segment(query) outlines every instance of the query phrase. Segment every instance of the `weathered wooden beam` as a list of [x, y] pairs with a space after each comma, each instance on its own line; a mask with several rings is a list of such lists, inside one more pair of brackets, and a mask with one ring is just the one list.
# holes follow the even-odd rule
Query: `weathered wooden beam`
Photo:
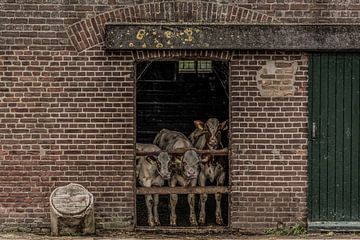
[[136, 193], [137, 195], [156, 194], [200, 194], [205, 193], [209, 194], [220, 193], [228, 193], [229, 191], [229, 187], [225, 186], [207, 186], [205, 187], [153, 187], [149, 188], [145, 187], [140, 187], [136, 189]]
[[265, 25], [243, 24], [225, 24], [219, 23], [215, 24], [175, 23], [168, 24], [164, 23], [110, 23], [106, 25], [105, 40], [106, 49], [113, 50], [119, 49], [130, 50], [163, 49], [212, 49], [231, 50], [235, 49], [254, 50], [298, 50], [321, 51], [360, 51], [360, 25], [342, 24], [303, 25], [285, 24], [279, 25], [269, 24]]
[[[172, 154], [181, 154], [187, 151], [188, 150], [193, 150], [200, 154], [210, 154], [216, 156], [226, 156], [229, 154], [229, 150], [228, 149], [216, 150], [201, 150], [193, 148], [190, 148], [186, 149], [181, 149], [170, 151], [166, 151], [167, 153]], [[139, 156], [157, 155], [162, 151], [155, 152], [137, 151], [136, 150], [136, 155]]]

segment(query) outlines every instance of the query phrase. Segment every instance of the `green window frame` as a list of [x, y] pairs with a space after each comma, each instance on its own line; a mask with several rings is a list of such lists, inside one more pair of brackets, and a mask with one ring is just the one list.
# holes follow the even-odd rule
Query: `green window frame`
[[201, 60], [197, 61], [189, 60], [180, 60], [178, 63], [178, 69], [179, 73], [212, 73], [212, 61], [210, 60]]

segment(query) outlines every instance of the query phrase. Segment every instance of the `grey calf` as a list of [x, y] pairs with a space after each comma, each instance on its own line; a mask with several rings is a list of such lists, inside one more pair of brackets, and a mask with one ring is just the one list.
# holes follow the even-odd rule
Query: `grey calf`
[[[176, 159], [174, 168], [173, 173], [171, 177], [170, 184], [171, 187], [175, 187], [179, 183], [182, 187], [189, 186], [196, 186], [199, 172], [199, 158], [197, 154], [194, 150], [188, 150], [183, 154], [181, 155], [180, 159]], [[193, 148], [193, 146], [184, 134], [178, 132], [165, 129], [162, 129], [155, 138], [153, 143], [159, 146], [163, 150], [170, 151], [178, 149], [189, 148]], [[170, 194], [170, 207], [171, 205], [170, 223], [172, 226], [176, 226], [176, 213], [175, 211], [178, 198], [177, 194]], [[197, 225], [197, 222], [195, 212], [195, 194], [188, 194], [188, 201], [190, 208], [190, 221], [191, 225]]]
[[[158, 186], [160, 187], [164, 185], [164, 180], [170, 179], [169, 163], [171, 159], [167, 152], [162, 152], [157, 156], [145, 156], [137, 157], [136, 175], [138, 179], [141, 186], [145, 187]], [[152, 227], [156, 225], [160, 225], [158, 213], [159, 194], [150, 194], [145, 196], [146, 204], [148, 211], [148, 224]], [[161, 149], [155, 145], [151, 144], [144, 144], [136, 143], [136, 150], [139, 151], [154, 152], [161, 151]]]

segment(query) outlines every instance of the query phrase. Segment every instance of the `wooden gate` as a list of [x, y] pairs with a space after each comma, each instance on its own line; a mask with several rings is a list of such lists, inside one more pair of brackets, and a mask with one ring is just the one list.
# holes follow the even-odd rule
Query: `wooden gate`
[[359, 129], [359, 111], [360, 103], [359, 99], [360, 63], [360, 54], [344, 53], [320, 53], [311, 55], [309, 70], [309, 199], [309, 229], [324, 230], [328, 229], [341, 230], [360, 230], [360, 194], [359, 183], [360, 179]]

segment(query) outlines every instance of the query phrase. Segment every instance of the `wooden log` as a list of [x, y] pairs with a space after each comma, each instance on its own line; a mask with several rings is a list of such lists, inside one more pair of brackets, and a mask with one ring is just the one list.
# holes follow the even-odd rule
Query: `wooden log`
[[94, 202], [93, 195], [85, 189], [82, 185], [71, 183], [71, 184], [57, 188], [51, 193], [50, 200], [50, 210], [51, 232], [51, 236], [68, 235], [80, 235], [95, 234]]
[[230, 191], [228, 186], [206, 186], [204, 187], [153, 187], [149, 188], [145, 187], [140, 187], [136, 189], [136, 193], [137, 195], [156, 194], [163, 194], [161, 195], [170, 194], [201, 194], [205, 193], [209, 194], [220, 193], [229, 193]]

